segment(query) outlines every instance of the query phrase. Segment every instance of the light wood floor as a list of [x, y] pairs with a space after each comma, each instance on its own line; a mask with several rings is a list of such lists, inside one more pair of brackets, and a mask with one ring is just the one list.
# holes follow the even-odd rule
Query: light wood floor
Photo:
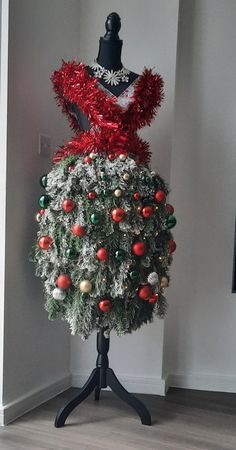
[[78, 389], [71, 389], [20, 418], [6, 427], [0, 429], [0, 450], [128, 450], [143, 450], [147, 449], [164, 450], [236, 450], [236, 394], [213, 393], [187, 390], [171, 389], [165, 398], [147, 395], [137, 395], [149, 408], [153, 418], [153, 423], [151, 427], [141, 425], [139, 419], [130, 407], [121, 401], [111, 392], [103, 391], [100, 402], [95, 402], [92, 396], [79, 406], [68, 419], [67, 425], [63, 428], [56, 429], [53, 424], [56, 410], [63, 405], [64, 401], [77, 393]]

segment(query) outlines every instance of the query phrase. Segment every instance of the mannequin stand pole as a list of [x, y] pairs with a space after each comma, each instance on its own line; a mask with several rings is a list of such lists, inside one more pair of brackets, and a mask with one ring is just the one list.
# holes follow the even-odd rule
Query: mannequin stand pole
[[59, 428], [65, 425], [65, 422], [70, 413], [94, 391], [95, 401], [99, 401], [101, 389], [105, 388], [109, 386], [114, 393], [120, 398], [127, 403], [136, 411], [144, 425], [151, 425], [151, 417], [149, 412], [143, 403], [125, 389], [121, 384], [113, 371], [109, 366], [109, 362], [107, 354], [109, 350], [109, 346], [110, 340], [104, 336], [104, 330], [102, 330], [97, 333], [97, 348], [98, 354], [96, 363], [96, 367], [92, 372], [79, 394], [70, 401], [58, 411], [55, 421], [55, 427]]

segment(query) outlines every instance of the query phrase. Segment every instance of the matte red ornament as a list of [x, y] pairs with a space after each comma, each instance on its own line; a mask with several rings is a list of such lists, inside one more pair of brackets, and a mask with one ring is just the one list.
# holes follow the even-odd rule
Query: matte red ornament
[[133, 197], [135, 201], [139, 201], [141, 197], [139, 193], [137, 192], [136, 191], [133, 195]]
[[45, 209], [40, 209], [39, 213], [41, 216], [45, 213]]
[[133, 253], [137, 256], [142, 256], [146, 254], [146, 244], [143, 242], [139, 241], [139, 242], [134, 243], [132, 247], [132, 249]]
[[152, 293], [151, 298], [150, 296], [148, 300], [150, 304], [155, 304], [157, 301], [159, 296], [158, 293]]
[[114, 154], [110, 154], [109, 153], [108, 158], [110, 161], [114, 161], [116, 157], [116, 155]]
[[154, 211], [154, 210], [152, 206], [145, 206], [142, 210], [142, 214], [144, 218], [149, 218], [153, 215]]
[[144, 285], [140, 287], [138, 291], [138, 295], [140, 299], [145, 300], [150, 300], [148, 299], [152, 296], [153, 292], [150, 286], [148, 285]]
[[98, 305], [100, 310], [105, 313], [109, 312], [109, 311], [112, 306], [112, 304], [110, 300], [106, 299], [102, 299], [99, 303]]
[[87, 195], [88, 199], [90, 200], [94, 200], [96, 197], [97, 196], [95, 192], [89, 192]]
[[166, 204], [166, 209], [169, 214], [172, 215], [174, 214], [174, 207], [170, 204]]
[[56, 283], [57, 287], [63, 290], [65, 290], [69, 289], [72, 283], [72, 281], [69, 275], [65, 274], [62, 274], [57, 278]]
[[93, 161], [91, 157], [87, 156], [84, 158], [84, 163], [89, 164], [93, 163], [91, 162]]
[[74, 201], [72, 199], [68, 198], [69, 199], [64, 200], [62, 204], [62, 208], [66, 213], [70, 212], [74, 209], [76, 205]]
[[96, 255], [97, 259], [101, 261], [107, 261], [108, 257], [108, 252], [106, 248], [101, 248], [97, 251]]
[[124, 220], [125, 216], [125, 211], [121, 208], [115, 208], [111, 213], [112, 220], [116, 222], [120, 222]]
[[86, 228], [83, 226], [76, 224], [74, 224], [71, 229], [71, 231], [73, 235], [81, 237], [85, 235], [86, 233]]
[[169, 240], [168, 243], [168, 247], [169, 253], [173, 253], [175, 251], [177, 246], [176, 247], [176, 242], [173, 240]]
[[166, 197], [166, 196], [165, 192], [160, 190], [161, 191], [157, 191], [155, 194], [155, 198], [156, 202], [161, 203], [165, 201]]
[[38, 240], [38, 244], [40, 248], [44, 250], [48, 250], [51, 245], [53, 241], [51, 237], [49, 236], [43, 236]]

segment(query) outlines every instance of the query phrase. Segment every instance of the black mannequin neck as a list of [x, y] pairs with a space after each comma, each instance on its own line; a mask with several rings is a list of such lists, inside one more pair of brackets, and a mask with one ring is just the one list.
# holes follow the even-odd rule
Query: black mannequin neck
[[102, 67], [104, 67], [109, 70], [120, 70], [123, 66], [121, 59], [122, 41], [120, 40], [113, 41], [109, 40], [110, 41], [103, 39], [105, 38], [100, 38], [99, 45], [99, 50], [98, 54], [97, 61]]

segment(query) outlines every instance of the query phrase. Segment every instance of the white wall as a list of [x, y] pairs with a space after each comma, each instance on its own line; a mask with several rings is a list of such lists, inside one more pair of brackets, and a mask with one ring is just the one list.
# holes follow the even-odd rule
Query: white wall
[[[78, 58], [89, 64], [97, 55], [99, 37], [104, 35], [105, 31], [104, 25], [107, 15], [114, 10], [121, 16], [122, 26], [120, 33], [123, 43], [122, 61], [125, 66], [139, 73], [143, 70], [143, 66], [153, 67], [162, 74], [165, 81], [165, 101], [158, 117], [152, 127], [143, 131], [142, 135], [150, 141], [153, 154], [153, 165], [165, 178], [169, 180], [174, 96], [176, 48], [177, 40], [178, 0], [149, 0], [147, 4], [141, 0], [118, 1], [98, 0], [82, 0], [80, 4], [80, 46]], [[128, 389], [134, 392], [149, 392], [163, 394], [165, 386], [162, 380], [163, 334], [164, 322], [157, 318], [153, 324], [141, 327], [141, 330], [118, 339], [113, 333], [111, 339], [110, 364]], [[72, 337], [71, 365], [73, 385], [80, 387], [95, 364], [96, 352], [95, 335], [92, 335], [87, 342], [82, 343], [79, 337]]]
[[[38, 208], [37, 201], [42, 191], [39, 185], [39, 177], [50, 169], [52, 160], [40, 158], [37, 153], [38, 135], [41, 132], [50, 136], [54, 147], [70, 135], [66, 121], [56, 105], [49, 78], [52, 70], [58, 67], [62, 57], [69, 58], [77, 53], [79, 40], [78, 27], [79, 13], [77, 0], [50, 0], [11, 0], [10, 5], [9, 72], [8, 141], [7, 172], [7, 207], [5, 322], [3, 411], [6, 421], [11, 419], [16, 414], [51, 395], [68, 385], [70, 381], [69, 373], [70, 339], [67, 327], [61, 322], [49, 322], [43, 306], [43, 291], [41, 281], [34, 276], [34, 267], [27, 259], [37, 228], [33, 218]], [[4, 186], [0, 194], [4, 196]]]
[[176, 102], [174, 143], [171, 164], [171, 174], [172, 200], [176, 207], [178, 222], [175, 233], [178, 247], [172, 272], [172, 282], [170, 290], [171, 305], [166, 325], [166, 371], [170, 373], [170, 384], [185, 387], [236, 391], [236, 363], [235, 352], [236, 330], [236, 295], [231, 293], [232, 277], [236, 179], [235, 173], [236, 161], [236, 95], [235, 84], [236, 62], [235, 55], [236, 33], [236, 2], [232, 0], [181, 0], [177, 69]]

